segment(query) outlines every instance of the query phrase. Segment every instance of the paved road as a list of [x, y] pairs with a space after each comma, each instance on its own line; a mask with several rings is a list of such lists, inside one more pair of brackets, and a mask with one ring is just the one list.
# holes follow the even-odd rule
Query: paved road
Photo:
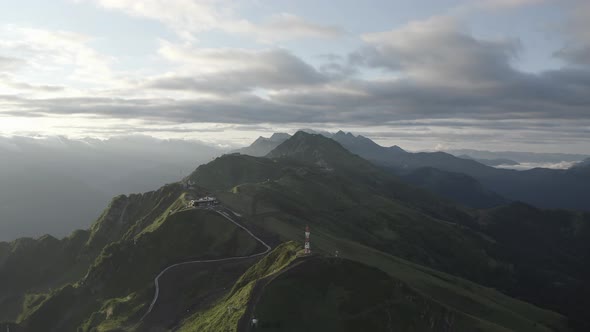
[[271, 250], [271, 247], [245, 227], [235, 221], [234, 217], [236, 213], [226, 208], [218, 207], [213, 207], [209, 209], [219, 214], [234, 224], [248, 233], [252, 237], [267, 248], [264, 251], [259, 253], [247, 256], [239, 256], [220, 259], [206, 260], [192, 260], [171, 265], [162, 270], [154, 279], [155, 290], [154, 297], [148, 309], [139, 321], [143, 321], [150, 313], [158, 300], [160, 292], [159, 280], [165, 273], [174, 268], [179, 266], [191, 264], [219, 262], [239, 260], [251, 258], [263, 255], [267, 253]]

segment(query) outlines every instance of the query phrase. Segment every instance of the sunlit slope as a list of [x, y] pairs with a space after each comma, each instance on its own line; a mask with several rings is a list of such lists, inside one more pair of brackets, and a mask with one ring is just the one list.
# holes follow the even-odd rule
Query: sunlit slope
[[35, 239], [23, 238], [7, 243], [0, 241], [0, 320], [16, 320], [25, 299], [24, 293], [43, 293], [52, 288], [58, 288], [68, 283], [74, 282], [84, 276], [90, 266], [105, 246], [123, 239], [129, 239], [162, 220], [169, 212], [184, 206], [184, 186], [180, 184], [173, 184], [162, 187], [158, 190], [142, 194], [122, 195], [114, 198], [90, 229], [74, 231], [71, 235], [60, 240], [48, 235]]
[[171, 214], [156, 229], [141, 234], [133, 239], [118, 241], [106, 247], [91, 267], [87, 275], [78, 283], [66, 286], [49, 294], [41, 303], [29, 308], [21, 316], [21, 324], [31, 331], [37, 331], [41, 329], [55, 331], [72, 331], [80, 327], [85, 331], [102, 324], [106, 320], [115, 318], [120, 328], [136, 323], [146, 309], [153, 293], [153, 278], [165, 267], [176, 262], [192, 259], [209, 259], [248, 255], [260, 250], [257, 242], [244, 232], [214, 212], [205, 210], [187, 210]]
[[196, 312], [189, 315], [178, 325], [179, 331], [187, 332], [194, 331], [237, 331], [239, 325], [244, 325], [247, 319], [248, 313], [248, 307], [255, 295], [256, 291], [260, 287], [256, 285], [262, 280], [271, 278], [277, 275], [295, 259], [300, 247], [296, 242], [288, 242], [280, 245], [258, 262], [249, 268], [235, 283], [229, 292], [221, 299], [207, 308], [202, 308]]

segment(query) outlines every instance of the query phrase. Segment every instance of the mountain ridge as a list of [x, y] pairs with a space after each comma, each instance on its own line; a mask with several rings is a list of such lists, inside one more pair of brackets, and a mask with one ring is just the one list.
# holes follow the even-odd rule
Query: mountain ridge
[[[580, 210], [590, 210], [583, 197], [590, 195], [589, 189], [582, 184], [588, 181], [586, 173], [577, 171], [573, 168], [568, 171], [549, 169], [536, 169], [521, 171], [506, 169], [499, 169], [485, 165], [474, 160], [463, 159], [444, 152], [420, 152], [414, 153], [408, 152], [396, 146], [390, 147], [384, 147], [363, 136], [357, 136], [340, 131], [335, 134], [330, 134], [328, 138], [334, 139], [351, 152], [356, 154], [372, 162], [377, 165], [389, 168], [396, 174], [402, 177], [417, 169], [425, 167], [436, 168], [446, 172], [465, 174], [481, 184], [486, 190], [510, 200], [519, 200], [543, 208], [562, 208]], [[486, 207], [495, 205], [496, 199], [492, 199], [488, 202], [478, 202], [475, 207]], [[558, 187], [564, 189], [559, 192], [552, 189]], [[459, 201], [463, 204], [469, 204], [469, 201]], [[481, 192], [475, 194], [483, 197]], [[452, 194], [446, 196], [452, 199]]]
[[291, 137], [291, 135], [284, 133], [274, 133], [268, 138], [260, 136], [251, 145], [232, 151], [239, 153], [253, 156], [257, 157], [261, 157], [265, 155], [281, 143]]
[[[294, 241], [301, 243], [306, 224], [312, 228], [312, 249], [326, 258], [334, 255], [380, 269], [400, 282], [409, 294], [421, 294], [463, 315], [474, 316], [485, 325], [517, 331], [528, 325], [539, 331], [547, 331], [552, 326], [567, 330], [563, 316], [508, 297], [486, 287], [494, 287], [536, 303], [568, 314], [571, 322], [583, 321], [587, 306], [574, 310], [560, 302], [574, 299], [582, 301], [586, 293], [573, 291], [586, 272], [576, 272], [590, 256], [583, 256], [590, 239], [590, 216], [563, 211], [539, 210], [522, 203], [486, 210], [464, 208], [433, 194], [402, 182], [398, 177], [354, 154], [337, 142], [323, 136], [298, 132], [275, 148], [265, 158], [234, 154], [227, 154], [199, 167], [182, 181], [145, 194], [116, 197], [109, 208], [79, 242], [93, 244], [99, 253], [84, 275], [76, 281], [44, 294], [28, 295], [20, 321], [21, 326], [33, 331], [44, 326], [46, 330], [96, 329], [131, 331], [149, 303], [153, 290], [152, 277], [171, 264], [195, 257], [222, 257], [226, 255], [246, 255], [256, 249], [256, 244], [238, 236], [235, 229], [209, 211], [185, 209], [189, 200], [205, 195], [215, 195], [224, 207], [236, 212], [245, 226], [275, 243]], [[203, 284], [217, 290], [214, 299], [199, 305], [194, 302], [202, 297], [180, 294], [207, 294], [201, 286], [203, 273], [224, 273], [204, 267], [186, 274], [174, 274], [178, 279], [166, 285], [167, 292], [174, 291], [180, 300], [165, 321], [149, 321], [143, 327], [171, 328], [170, 321], [180, 321], [192, 317], [185, 310], [193, 308], [197, 315], [221, 317], [227, 313], [227, 304], [248, 301], [250, 291], [238, 282], [240, 268], [220, 279], [230, 282], [235, 279], [241, 290], [214, 288], [210, 281]], [[533, 266], [526, 265], [526, 261], [535, 257], [535, 250], [525, 250], [515, 236], [528, 232], [535, 235], [527, 245], [543, 250], [544, 256]], [[0, 276], [4, 270], [1, 261], [7, 247], [0, 244]], [[401, 307], [414, 315], [417, 309], [406, 303]], [[71, 315], [60, 320], [59, 312], [70, 309]], [[546, 296], [534, 296], [539, 289], [547, 290]], [[573, 259], [563, 260], [562, 252], [569, 252]], [[516, 235], [508, 231], [517, 225], [520, 230]], [[541, 220], [542, 227], [536, 228], [535, 220]], [[562, 284], [561, 288], [551, 287], [555, 283]], [[253, 287], [251, 278], [245, 286]], [[560, 300], [557, 294], [568, 294]]]

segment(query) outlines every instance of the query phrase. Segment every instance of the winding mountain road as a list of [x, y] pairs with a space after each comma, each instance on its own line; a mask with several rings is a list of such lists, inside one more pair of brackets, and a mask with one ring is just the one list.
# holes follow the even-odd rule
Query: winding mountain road
[[151, 312], [158, 300], [160, 291], [159, 279], [167, 272], [176, 267], [190, 264], [207, 263], [230, 261], [247, 259], [259, 256], [264, 255], [270, 251], [271, 247], [245, 227], [240, 224], [233, 219], [229, 214], [238, 215], [229, 209], [225, 209], [220, 207], [212, 207], [207, 209], [209, 209], [219, 214], [246, 232], [253, 238], [267, 248], [264, 251], [259, 253], [247, 256], [238, 256], [219, 259], [207, 260], [193, 260], [174, 264], [167, 267], [160, 272], [154, 279], [155, 290], [154, 297], [147, 311], [139, 321], [143, 321]]

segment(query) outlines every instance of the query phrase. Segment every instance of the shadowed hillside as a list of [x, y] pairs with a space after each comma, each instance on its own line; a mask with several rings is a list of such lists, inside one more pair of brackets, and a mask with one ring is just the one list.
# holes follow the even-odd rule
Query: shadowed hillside
[[[396, 147], [389, 148], [380, 146], [366, 137], [339, 132], [331, 137], [350, 151], [376, 164], [393, 169], [395, 173], [402, 176], [409, 171], [425, 167], [434, 168], [449, 172], [464, 174], [473, 178], [482, 184], [487, 190], [492, 191], [510, 200], [521, 201], [543, 208], [560, 208], [580, 210], [590, 210], [586, 197], [590, 197], [590, 188], [586, 185], [590, 180], [588, 173], [572, 170], [544, 169], [539, 168], [523, 171], [495, 168], [480, 163], [474, 160], [459, 158], [445, 152], [430, 152], [410, 153]], [[449, 181], [448, 177], [443, 181]]]
[[[301, 256], [300, 246], [291, 241], [278, 247], [266, 257], [246, 271], [226, 296], [207, 310], [195, 313], [179, 324], [179, 331], [288, 331], [390, 331], [537, 331], [566, 330], [560, 317], [466, 282], [426, 270], [422, 271], [406, 262], [384, 257], [379, 258], [365, 248], [357, 247], [357, 254], [365, 255], [369, 264], [384, 264], [390, 267], [387, 274], [376, 268], [343, 258], [312, 256]], [[257, 318], [259, 323], [255, 329], [251, 325], [252, 318]], [[422, 292], [428, 289], [427, 296]], [[408, 283], [410, 275], [413, 281]]]
[[[276, 149], [281, 152], [275, 166], [283, 170], [275, 180], [245, 183], [218, 194], [233, 208], [253, 218], [257, 224], [292, 239], [299, 237], [298, 233], [290, 234], [288, 229], [301, 229], [309, 223], [315, 230], [338, 238], [351, 240], [409, 260], [505, 290], [513, 286], [515, 277], [524, 285], [526, 278], [514, 272], [513, 265], [523, 263], [511, 257], [499, 254], [505, 244], [496, 241], [488, 230], [480, 224], [475, 211], [463, 210], [432, 195], [411, 188], [369, 164], [364, 171], [354, 173], [348, 165], [355, 165], [358, 158], [324, 137], [302, 133], [292, 137], [299, 141], [283, 143], [295, 147], [296, 152], [291, 154], [284, 144]], [[536, 301], [541, 304], [563, 312], [572, 312], [573, 307], [566, 308], [555, 301], [551, 303]], [[328, 167], [336, 159], [348, 158], [343, 169]], [[548, 286], [557, 280], [547, 277], [542, 282]], [[229, 163], [238, 156], [226, 156], [223, 161]], [[313, 145], [327, 143], [316, 152]], [[535, 267], [540, 273], [547, 265], [541, 265]], [[575, 254], [582, 258], [583, 252], [579, 249]], [[569, 283], [567, 287], [574, 289], [576, 283]], [[290, 159], [291, 167], [284, 167]], [[318, 160], [326, 162], [320, 166]], [[334, 152], [328, 149], [341, 149]]]

